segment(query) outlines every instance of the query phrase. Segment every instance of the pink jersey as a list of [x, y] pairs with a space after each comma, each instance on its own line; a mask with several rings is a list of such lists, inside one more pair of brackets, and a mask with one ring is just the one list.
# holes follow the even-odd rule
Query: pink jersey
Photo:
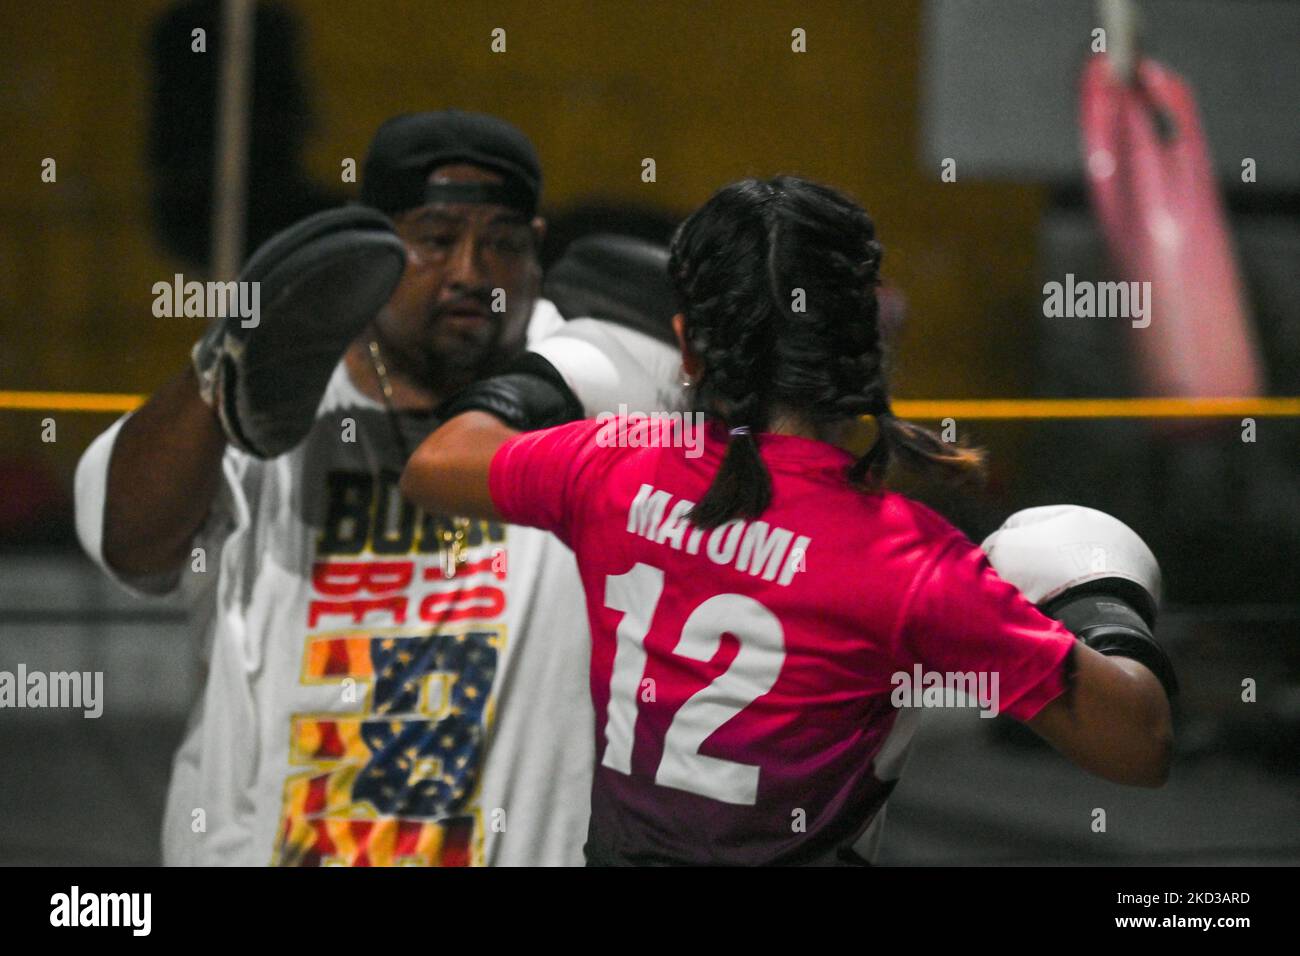
[[593, 641], [591, 675], [597, 744], [587, 856], [596, 863], [760, 864], [835, 861], [863, 833], [891, 791], [895, 777], [876, 766], [902, 710], [897, 706], [951, 700], [936, 683], [983, 678], [996, 709], [1024, 722], [1065, 689], [1063, 663], [1075, 639], [997, 576], [978, 547], [930, 509], [893, 492], [862, 493], [845, 481], [852, 455], [829, 444], [792, 436], [760, 435], [760, 451], [774, 482], [772, 504], [759, 521], [738, 520], [708, 531], [689, 525], [684, 514], [702, 497], [720, 463], [726, 438], [710, 427], [702, 447], [611, 447], [611, 424], [586, 421], [516, 436], [496, 454], [490, 472], [491, 497], [507, 522], [550, 529], [575, 551], [585, 591]]

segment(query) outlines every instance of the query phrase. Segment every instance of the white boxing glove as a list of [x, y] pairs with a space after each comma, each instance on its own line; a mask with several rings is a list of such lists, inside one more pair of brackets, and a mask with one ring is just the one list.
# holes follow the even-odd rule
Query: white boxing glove
[[1046, 605], [1074, 587], [1115, 578], [1138, 585], [1146, 597], [1143, 615], [1153, 622], [1161, 594], [1161, 573], [1156, 558], [1144, 541], [1123, 522], [1099, 510], [1073, 505], [1049, 505], [1022, 510], [1009, 517], [999, 529], [987, 537], [981, 546], [999, 575], [1017, 587], [1034, 605]]
[[1123, 522], [1101, 511], [1073, 505], [1053, 505], [1017, 511], [981, 545], [995, 571], [1046, 614], [1060, 621], [1087, 645], [1104, 654], [1131, 657], [1151, 669], [1171, 697], [1178, 688], [1172, 665], [1152, 633], [1160, 600], [1161, 576], [1157, 560], [1145, 542]]
[[662, 245], [625, 235], [602, 233], [582, 237], [572, 242], [547, 274], [543, 293], [569, 321], [543, 340], [530, 342], [530, 350], [546, 359], [567, 385], [589, 419], [623, 410], [640, 413], [683, 410], [681, 361], [671, 322], [677, 306], [669, 269], [669, 250]]
[[681, 362], [679, 353], [667, 344], [644, 333], [614, 322], [596, 318], [574, 318], [552, 335], [531, 344], [530, 351], [544, 357], [559, 374], [582, 406], [585, 417], [594, 418], [603, 412], [618, 412], [620, 404], [635, 412], [673, 411], [682, 409]]

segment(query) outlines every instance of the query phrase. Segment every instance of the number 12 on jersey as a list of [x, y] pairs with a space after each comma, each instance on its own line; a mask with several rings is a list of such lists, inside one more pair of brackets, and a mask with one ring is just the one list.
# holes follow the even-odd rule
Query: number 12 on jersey
[[[785, 660], [784, 630], [775, 615], [754, 598], [727, 592], [706, 599], [689, 613], [673, 653], [696, 661], [709, 662], [720, 648], [723, 633], [734, 634], [740, 649], [727, 670], [684, 702], [675, 714], [664, 740], [663, 754], [655, 776], [655, 783], [732, 804], [755, 805], [759, 776], [759, 767], [700, 754], [699, 748], [709, 736], [774, 686]], [[644, 644], [664, 587], [664, 571], [639, 562], [628, 573], [606, 577], [605, 606], [624, 613], [618, 626], [606, 726], [606, 746], [601, 765], [630, 775], [638, 707], [638, 691], [648, 662]]]

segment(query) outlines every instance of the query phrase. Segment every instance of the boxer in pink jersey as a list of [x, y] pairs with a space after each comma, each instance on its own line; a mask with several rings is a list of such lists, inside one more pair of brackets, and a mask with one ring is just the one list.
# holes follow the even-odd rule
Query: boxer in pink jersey
[[[875, 290], [881, 253], [871, 220], [859, 206], [827, 186], [783, 177], [730, 184], [682, 224], [673, 242], [670, 268], [683, 311], [674, 319], [700, 435], [691, 416], [589, 420], [519, 435], [481, 411], [458, 416], [431, 435], [407, 465], [401, 487], [417, 504], [451, 513], [479, 514], [552, 531], [574, 550], [583, 580], [593, 640], [591, 678], [598, 746], [586, 856], [590, 864], [787, 864], [867, 861], [879, 837], [880, 810], [897, 780], [919, 710], [898, 706], [899, 689], [928, 675], [977, 681], [989, 709], [1025, 722], [1083, 768], [1123, 783], [1160, 787], [1169, 773], [1172, 672], [1150, 633], [1159, 573], [1144, 544], [1113, 518], [1083, 509], [1037, 509], [1017, 515], [985, 545], [994, 561], [936, 513], [882, 486], [889, 459], [959, 477], [979, 471], [981, 455], [893, 417], [884, 375]], [[1060, 557], [1081, 542], [1101, 542], [1102, 561], [1080, 571]]]

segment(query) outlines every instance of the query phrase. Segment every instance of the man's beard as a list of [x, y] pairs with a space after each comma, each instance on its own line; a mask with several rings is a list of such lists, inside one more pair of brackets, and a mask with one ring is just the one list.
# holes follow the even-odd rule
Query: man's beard
[[431, 369], [460, 370], [468, 371], [477, 369], [486, 363], [500, 347], [502, 332], [502, 322], [491, 320], [466, 327], [457, 326], [449, 319], [439, 319], [429, 334], [425, 351], [426, 359]]
[[498, 373], [525, 350], [528, 320], [493, 312], [484, 323], [466, 323], [434, 318], [417, 335], [398, 339], [388, 337], [380, 324], [371, 328], [390, 369], [413, 385], [430, 390], [438, 401], [444, 400], [474, 381]]
[[525, 338], [523, 334], [514, 337], [516, 341], [504, 341], [506, 325], [504, 321], [493, 321], [480, 332], [473, 328], [449, 328], [441, 322], [430, 335], [423, 356], [427, 380], [433, 389], [445, 397], [474, 381], [497, 373], [524, 350]]

